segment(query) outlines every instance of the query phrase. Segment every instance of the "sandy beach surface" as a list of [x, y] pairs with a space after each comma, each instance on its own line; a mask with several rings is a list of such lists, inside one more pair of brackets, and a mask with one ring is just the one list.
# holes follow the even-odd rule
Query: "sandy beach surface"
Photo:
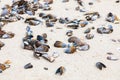
[[[102, 0], [99, 2], [95, 0], [83, 0], [85, 3], [85, 8], [89, 11], [95, 11], [100, 13], [101, 17], [95, 21], [91, 24], [88, 24], [86, 27], [77, 29], [72, 29], [68, 28], [63, 25], [58, 23], [58, 22], [52, 27], [47, 28], [45, 25], [30, 26], [33, 32], [35, 39], [38, 34], [47, 33], [48, 37], [48, 45], [50, 45], [50, 51], [47, 53], [51, 54], [55, 51], [59, 53], [60, 57], [56, 58], [55, 62], [51, 63], [46, 60], [42, 58], [39, 60], [33, 57], [33, 51], [26, 50], [22, 48], [22, 39], [25, 35], [27, 23], [26, 25], [23, 20], [6, 24], [3, 28], [3, 30], [8, 31], [15, 33], [15, 37], [10, 39], [0, 39], [3, 43], [4, 41], [5, 45], [0, 51], [0, 63], [2, 63], [7, 60], [9, 60], [12, 62], [10, 68], [5, 70], [3, 73], [0, 73], [0, 80], [120, 80], [120, 60], [114, 61], [107, 60], [106, 57], [109, 56], [105, 53], [109, 52], [113, 53], [116, 58], [120, 59], [120, 42], [115, 42], [111, 41], [111, 39], [115, 39], [116, 40], [120, 39], [120, 24], [115, 24], [105, 21], [105, 18], [108, 13], [111, 12], [115, 14], [119, 17], [120, 17], [120, 3], [115, 3], [115, 0]], [[62, 3], [62, 0], [54, 0], [53, 4], [51, 4], [52, 10], [48, 11], [44, 11], [40, 10], [37, 11], [35, 16], [38, 17], [40, 12], [49, 13], [53, 14], [59, 18], [60, 17], [68, 17], [71, 19], [84, 19], [83, 14], [82, 12], [76, 11], [75, 12], [75, 7], [79, 4], [74, 0], [70, 0], [70, 1], [66, 3]], [[68, 54], [64, 53], [64, 49], [62, 48], [56, 48], [53, 46], [54, 42], [58, 40], [67, 43], [68, 37], [65, 35], [67, 30], [72, 30], [73, 32], [73, 36], [76, 36], [82, 39], [82, 40], [90, 45], [90, 49], [87, 51], [78, 51], [73, 54]], [[109, 24], [113, 25], [113, 29], [114, 29], [113, 33], [109, 34], [98, 34], [95, 29], [102, 25], [107, 25], [105, 24]], [[94, 38], [88, 41], [85, 37], [84, 31], [88, 28], [93, 26], [96, 28], [90, 33], [94, 33]], [[56, 69], [61, 66], [64, 66], [66, 69], [65, 73], [61, 76], [55, 74]], [[95, 65], [96, 63], [97, 62], [102, 62], [108, 67], [102, 70], [97, 69]], [[0, 9], [3, 5], [8, 4], [12, 5], [12, 0], [1, 0], [0, 5]], [[32, 63], [34, 68], [30, 69], [24, 69], [24, 65], [28, 63]], [[94, 4], [90, 6], [89, 4], [88, 6], [88, 2], [93, 2]], [[24, 14], [23, 17], [30, 17], [26, 14]], [[44, 66], [48, 68], [48, 70], [44, 70]], [[57, 29], [58, 27], [63, 29]], [[53, 32], [50, 31], [53, 30]]]

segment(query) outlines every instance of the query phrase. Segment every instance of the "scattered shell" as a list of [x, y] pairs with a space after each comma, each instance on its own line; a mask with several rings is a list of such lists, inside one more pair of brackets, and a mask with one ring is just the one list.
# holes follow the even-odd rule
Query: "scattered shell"
[[85, 38], [86, 37], [87, 39], [91, 39], [95, 36], [92, 34], [86, 34]]
[[119, 42], [120, 42], [120, 39], [116, 40]]
[[120, 2], [119, 0], [118, 0], [115, 2], [118, 3]]
[[55, 74], [58, 74], [63, 75], [64, 71], [65, 73], [65, 68], [62, 66], [61, 66], [56, 70]]
[[47, 38], [47, 34], [45, 33], [43, 33], [42, 36], [44, 39]]
[[79, 25], [75, 23], [69, 23], [68, 22], [67, 27], [74, 29], [78, 29]]
[[8, 32], [2, 36], [2, 39], [5, 39], [12, 38], [16, 35], [15, 34], [11, 32]]
[[72, 46], [70, 47], [64, 50], [66, 51], [63, 52], [70, 54], [74, 53], [75, 51], [76, 53], [76, 47]]
[[51, 56], [50, 56], [46, 53], [42, 55], [42, 57], [50, 62], [54, 62], [55, 60], [55, 58]]
[[108, 25], [108, 28], [103, 27], [97, 28], [97, 32], [101, 34], [109, 34], [113, 32], [113, 30], [112, 25]]
[[85, 27], [88, 23], [87, 21], [80, 21], [80, 25], [81, 27]]
[[74, 46], [80, 46], [84, 44], [80, 39], [74, 36], [71, 37], [67, 40], [69, 41], [67, 42], [74, 43]]
[[72, 36], [73, 35], [73, 31], [72, 30], [68, 30], [66, 33], [67, 36]]
[[48, 68], [46, 67], [44, 67], [44, 70], [48, 70]]
[[111, 41], [116, 42], [116, 40], [115, 39], [111, 39]]
[[0, 41], [0, 50], [5, 44], [4, 43]]
[[85, 33], [90, 33], [91, 29], [89, 28], [85, 30], [84, 33], [87, 34]]
[[109, 52], [106, 53], [109, 55], [113, 55], [113, 53]]
[[25, 18], [27, 19], [23, 22], [28, 23], [30, 24], [28, 25], [32, 25], [35, 26], [40, 24], [41, 23], [42, 25], [42, 21], [33, 17], [29, 18]]
[[80, 7], [78, 6], [74, 9], [77, 11], [81, 10], [80, 9]]
[[93, 5], [93, 2], [90, 2], [87, 4], [92, 5]]
[[106, 65], [101, 62], [97, 62], [96, 65], [96, 67], [100, 70], [102, 70], [102, 68], [106, 68]]
[[79, 40], [77, 37], [73, 36], [69, 38], [68, 41], [69, 42], [71, 43], [72, 41], [73, 43], [77, 40]]
[[0, 69], [3, 71], [7, 69], [5, 65], [0, 63]]
[[78, 46], [77, 50], [78, 49], [80, 51], [85, 51], [89, 50], [90, 46], [87, 44], [83, 44], [85, 45]]
[[54, 26], [54, 22], [46, 21], [46, 26], [49, 27], [53, 27]]
[[2, 73], [3, 72], [0, 68], [0, 73]]
[[54, 43], [54, 47], [61, 48], [65, 48], [67, 45], [64, 43], [60, 41], [57, 41]]
[[109, 60], [116, 61], [119, 59], [111, 56], [107, 56], [108, 61]]
[[34, 52], [33, 55], [35, 58], [40, 59], [40, 58], [42, 55], [42, 53], [38, 52]]
[[30, 63], [27, 64], [23, 67], [26, 69], [34, 68], [32, 67], [34, 66]]
[[40, 53], [41, 52], [48, 52], [50, 48], [50, 46], [48, 45], [42, 45], [40, 46], [35, 49], [35, 51]]

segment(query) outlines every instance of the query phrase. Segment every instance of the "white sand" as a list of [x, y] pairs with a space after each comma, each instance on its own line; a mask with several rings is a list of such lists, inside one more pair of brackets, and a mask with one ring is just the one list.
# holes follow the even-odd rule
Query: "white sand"
[[[47, 27], [39, 25], [37, 26], [31, 26], [32, 29], [34, 33], [35, 39], [37, 34], [47, 33], [48, 35], [48, 43], [51, 47], [49, 52], [50, 54], [54, 51], [59, 51], [60, 55], [56, 60], [55, 62], [51, 63], [42, 58], [39, 60], [34, 58], [33, 56], [33, 52], [31, 51], [22, 49], [21, 46], [22, 39], [25, 35], [25, 29], [27, 25], [23, 22], [25, 21], [21, 21], [10, 23], [4, 26], [3, 29], [7, 31], [11, 31], [15, 33], [16, 34], [14, 38], [10, 39], [0, 39], [1, 41], [5, 43], [5, 45], [0, 52], [0, 63], [2, 63], [7, 60], [9, 60], [13, 63], [11, 63], [11, 67], [0, 74], [0, 80], [119, 80], [120, 78], [120, 60], [116, 61], [109, 61], [106, 59], [107, 55], [106, 52], [111, 52], [120, 59], [120, 50], [117, 49], [120, 47], [120, 43], [115, 43], [110, 40], [111, 39], [120, 39], [120, 24], [116, 24], [109, 23], [105, 21], [105, 17], [107, 13], [111, 12], [115, 14], [120, 17], [120, 3], [116, 4], [115, 5], [115, 0], [101, 0], [101, 2], [95, 2], [93, 6], [90, 7], [88, 4], [88, 1], [96, 1], [94, 0], [84, 0], [86, 7], [87, 10], [98, 11], [102, 17], [91, 24], [88, 25], [84, 28], [80, 28], [76, 30], [73, 30], [74, 31], [73, 35], [78, 37], [84, 39], [84, 41], [90, 44], [90, 50], [83, 52], [85, 51], [78, 51], [74, 54], [65, 54], [63, 49], [54, 48], [53, 45], [56, 40], [67, 42], [68, 37], [65, 34], [67, 30], [72, 30], [72, 29], [65, 28], [64, 25], [60, 25], [58, 22], [55, 26], [55, 27], [49, 28], [45, 28]], [[74, 9], [77, 5], [75, 4], [77, 4], [74, 0], [70, 0], [70, 2], [66, 3], [62, 3], [61, 0], [54, 0], [54, 4], [50, 5], [52, 6], [52, 10], [50, 11], [44, 11], [40, 10], [36, 12], [36, 13], [38, 17], [38, 13], [43, 12], [50, 13], [54, 14], [59, 17], [70, 17], [71, 19], [75, 18], [79, 18], [82, 19], [82, 13], [75, 11]], [[114, 26], [114, 30], [112, 34], [102, 34], [104, 35], [98, 34], [95, 29], [91, 32], [96, 36], [91, 40], [86, 40], [84, 36], [85, 36], [84, 31], [86, 29], [89, 27], [95, 26], [96, 28], [103, 24], [111, 24]], [[61, 76], [55, 74], [56, 69], [61, 66], [65, 66], [66, 70], [65, 74]], [[101, 71], [95, 67], [95, 63], [100, 61], [106, 64], [107, 68]], [[27, 70], [24, 69], [24, 65], [30, 62], [35, 66], [31, 69]], [[11, 4], [12, 0], [1, 0], [0, 4], [0, 8], [5, 4]], [[56, 27], [62, 27], [64, 29], [56, 29]], [[46, 70], [42, 69], [45, 67], [49, 68]], [[53, 32], [50, 32], [51, 29], [53, 29]], [[68, 10], [67, 12], [65, 9], [66, 7]], [[22, 15], [25, 16], [29, 16], [27, 15]]]

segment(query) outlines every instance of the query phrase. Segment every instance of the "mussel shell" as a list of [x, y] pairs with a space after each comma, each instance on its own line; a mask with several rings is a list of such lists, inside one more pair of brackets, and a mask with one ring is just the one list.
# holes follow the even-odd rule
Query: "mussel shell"
[[40, 58], [42, 55], [42, 53], [38, 52], [34, 52], [33, 55], [35, 58], [40, 59]]
[[60, 41], [56, 41], [54, 44], [54, 47], [61, 48], [65, 48], [66, 46], [66, 44]]
[[84, 44], [80, 46], [79, 45], [77, 49], [80, 51], [85, 51], [89, 50], [90, 46], [88, 44]]
[[24, 68], [24, 69], [28, 69], [33, 68], [33, 65], [30, 63], [29, 63], [25, 65]]
[[85, 38], [86, 37], [87, 39], [91, 39], [95, 36], [92, 34], [86, 34]]
[[50, 62], [54, 62], [55, 60], [55, 58], [51, 56], [50, 56], [46, 53], [45, 52], [42, 56], [42, 57]]
[[61, 66], [56, 70], [55, 74], [58, 74], [63, 75], [64, 71], [65, 73], [65, 68], [62, 66]]
[[5, 44], [4, 43], [0, 41], [0, 48], [4, 46]]
[[67, 37], [68, 36], [72, 36], [73, 35], [73, 31], [70, 30], [66, 32]]
[[91, 29], [89, 28], [85, 30], [84, 33], [87, 34], [85, 33], [90, 33]]
[[73, 36], [69, 38], [68, 41], [69, 42], [71, 43], [72, 41], [73, 43], [77, 40], [79, 40], [77, 37]]
[[76, 47], [72, 46], [70, 47], [64, 50], [66, 51], [63, 52], [70, 54], [74, 53], [75, 51], [76, 53]]
[[39, 46], [37, 49], [36, 47], [36, 51], [41, 52], [48, 52], [50, 48], [50, 46], [48, 45], [43, 45]]
[[7, 69], [5, 65], [0, 63], [0, 68], [3, 72], [6, 68]]
[[106, 65], [101, 62], [97, 62], [96, 65], [96, 67], [100, 70], [102, 70], [103, 67], [106, 68]]
[[67, 27], [74, 29], [78, 29], [79, 25], [74, 23], [70, 23], [66, 25], [68, 26]]

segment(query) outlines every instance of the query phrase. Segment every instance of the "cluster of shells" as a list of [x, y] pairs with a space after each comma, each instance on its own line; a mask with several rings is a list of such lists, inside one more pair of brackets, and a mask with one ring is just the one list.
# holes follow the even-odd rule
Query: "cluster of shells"
[[[35, 15], [35, 12], [39, 9], [41, 9], [47, 11], [51, 10], [50, 4], [54, 3], [53, 2], [53, 0], [44, 0], [45, 3], [43, 4], [40, 3], [40, 0], [32, 1], [31, 2], [23, 0], [19, 0], [21, 1], [16, 1], [10, 6], [11, 5], [6, 5], [2, 8], [2, 12], [0, 16], [0, 38], [5, 39], [12, 38], [16, 35], [15, 34], [11, 32], [7, 32], [1, 29], [7, 24], [13, 22], [19, 21], [20, 20], [24, 20], [25, 23], [30, 25], [32, 26], [36, 26], [40, 24], [45, 24], [47, 28], [48, 27], [53, 27], [55, 23], [60, 22], [58, 23], [66, 25], [66, 28], [76, 29], [85, 27], [90, 23], [94, 21], [95, 21], [101, 17], [99, 13], [100, 12], [89, 12], [85, 13], [87, 11], [83, 8], [81, 8], [83, 9], [79, 8], [84, 6], [84, 4], [82, 0], [76, 0], [78, 4], [78, 7], [76, 7], [76, 11], [84, 12], [84, 14], [85, 19], [75, 19], [71, 20], [67, 17], [63, 18], [58, 18], [55, 16], [51, 14], [39, 13], [39, 17], [45, 21], [40, 21], [42, 20], [35, 18], [37, 17], [32, 17], [24, 19], [25, 18], [21, 16], [22, 14]], [[54, 62], [55, 60], [59, 55], [57, 52], [52, 55], [49, 55], [49, 51], [50, 47], [47, 43], [48, 42], [46, 33], [40, 34], [42, 35], [37, 35], [37, 39], [33, 39], [33, 36], [31, 28], [28, 25], [26, 29], [26, 34], [24, 38], [23, 39], [23, 44], [24, 44], [23, 48], [28, 50], [32, 50], [33, 52], [33, 56], [38, 59], [41, 57], [49, 61], [50, 62]], [[64, 53], [71, 54], [75, 53], [77, 50], [82, 51], [86, 51], [90, 49], [90, 45], [88, 43], [84, 42], [79, 38], [75, 36], [72, 36], [74, 31], [70, 30], [65, 34], [70, 38], [68, 40], [69, 44], [67, 44], [61, 41], [55, 41], [54, 43], [54, 47], [60, 48], [64, 48]], [[113, 26], [111, 25], [104, 25], [106, 26], [99, 27], [95, 30], [100, 34], [109, 34], [113, 32]], [[114, 14], [110, 12], [105, 19], [106, 21], [117, 24], [119, 23], [119, 21], [118, 17]], [[90, 34], [91, 30], [95, 29], [94, 27], [90, 28], [89, 28], [84, 31], [84, 34], [86, 34], [86, 39], [92, 39], [94, 38], [94, 34]], [[100, 62], [96, 63], [96, 65], [101, 71], [102, 67], [106, 68], [106, 67], [103, 63]], [[62, 66], [56, 71], [56, 75], [59, 71], [61, 76], [65, 70], [63, 66]], [[5, 45], [4, 43], [0, 41], [0, 49]], [[0, 64], [0, 69], [5, 70], [1, 67], [6, 65], [4, 65], [4, 64]], [[69, 2], [69, 0], [64, 0], [61, 2]], [[108, 57], [108, 59], [113, 59], [110, 57]], [[92, 3], [89, 4], [92, 5]]]

